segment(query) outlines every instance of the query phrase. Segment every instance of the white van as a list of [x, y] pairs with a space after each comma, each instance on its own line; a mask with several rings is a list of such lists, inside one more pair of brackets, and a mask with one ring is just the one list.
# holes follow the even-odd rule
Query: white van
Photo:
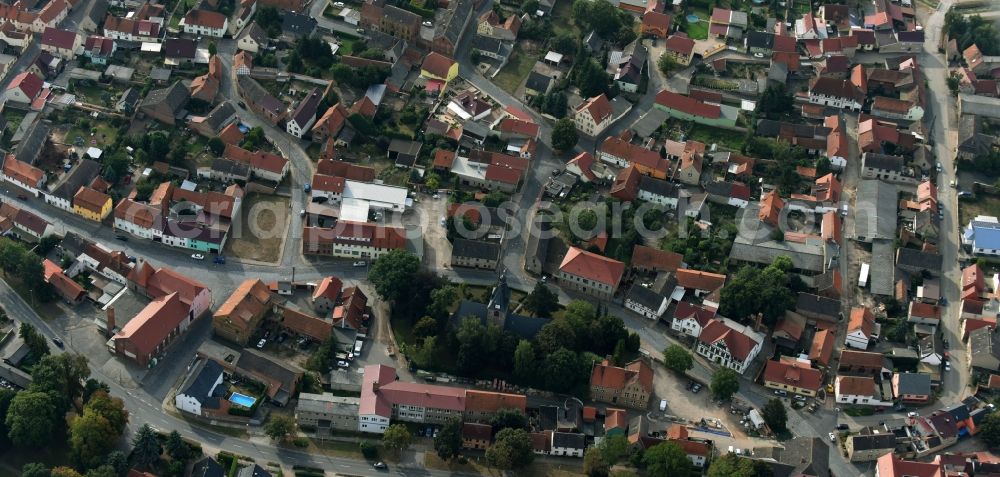
[[659, 410], [663, 413], [666, 409], [667, 405], [667, 400], [663, 399], [660, 402], [659, 406]]

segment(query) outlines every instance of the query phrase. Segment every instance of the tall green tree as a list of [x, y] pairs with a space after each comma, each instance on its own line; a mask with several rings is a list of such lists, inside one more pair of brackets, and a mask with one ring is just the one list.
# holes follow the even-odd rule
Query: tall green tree
[[586, 383], [592, 363], [588, 362], [576, 353], [565, 348], [561, 348], [548, 356], [545, 365], [548, 377], [547, 387], [555, 392], [566, 393], [576, 390]]
[[45, 464], [41, 463], [28, 463], [23, 466], [21, 472], [21, 477], [51, 477], [51, 471]]
[[70, 455], [77, 464], [84, 468], [95, 467], [103, 463], [108, 454], [115, 446], [117, 441], [120, 436], [109, 421], [92, 408], [86, 408], [81, 416], [77, 417], [71, 421], [69, 442], [70, 446]]
[[5, 421], [10, 405], [17, 393], [13, 390], [4, 388], [0, 390], [0, 452], [8, 447], [10, 443], [8, 436], [9, 430]]
[[691, 470], [692, 465], [685, 452], [674, 442], [667, 441], [656, 445], [646, 450], [643, 455], [642, 461], [646, 468], [648, 474], [652, 477], [666, 477], [674, 475], [687, 475]]
[[89, 409], [98, 415], [106, 419], [116, 435], [119, 436], [123, 434], [129, 418], [129, 413], [125, 409], [123, 401], [119, 398], [113, 398], [106, 392], [102, 390], [94, 393], [92, 397], [87, 403], [85, 407], [85, 411]]
[[710, 390], [714, 398], [721, 400], [728, 400], [739, 391], [740, 384], [739, 379], [739, 375], [733, 370], [729, 368], [719, 368], [713, 374], [710, 384]]
[[172, 460], [185, 461], [190, 457], [190, 449], [176, 430], [174, 430], [169, 434], [165, 444], [165, 449]]
[[51, 474], [52, 477], [83, 477], [79, 472], [74, 469], [70, 467], [64, 466], [60, 466], [52, 469]]
[[574, 121], [565, 117], [555, 122], [551, 135], [551, 143], [554, 150], [561, 151], [569, 151], [578, 143], [579, 137]]
[[162, 452], [162, 448], [155, 432], [148, 424], [143, 424], [136, 433], [132, 442], [132, 458], [136, 465], [141, 469], [152, 469], [159, 459]]
[[50, 350], [46, 338], [31, 324], [26, 322], [22, 322], [19, 329], [19, 336], [24, 342], [30, 354], [35, 361], [40, 360], [45, 356], [50, 354]]
[[587, 59], [579, 63], [574, 70], [574, 83], [580, 90], [581, 97], [589, 98], [603, 94], [608, 92], [609, 77], [603, 68], [592, 59]]
[[765, 422], [774, 432], [779, 433], [787, 431], [786, 423], [788, 418], [786, 408], [780, 399], [772, 398], [765, 405], [762, 410], [762, 416]]
[[985, 443], [991, 447], [995, 447], [1000, 446], [1000, 413], [993, 412], [989, 414], [985, 417], [983, 422], [979, 427], [979, 436]]
[[530, 464], [534, 456], [531, 439], [527, 432], [523, 429], [503, 429], [496, 435], [493, 445], [487, 449], [485, 457], [488, 464], [493, 467], [506, 470], [518, 469]]
[[369, 273], [369, 278], [379, 295], [388, 302], [399, 298], [410, 289], [410, 285], [420, 266], [419, 259], [411, 253], [404, 250], [393, 250], [377, 259], [372, 266]]
[[584, 456], [584, 463], [583, 461], [584, 473], [589, 477], [605, 477], [609, 476], [610, 466], [599, 449], [596, 447], [589, 447]]
[[605, 461], [610, 465], [615, 464], [628, 455], [629, 451], [629, 444], [625, 436], [620, 434], [607, 437], [602, 440], [598, 447], [603, 455]]
[[531, 384], [535, 378], [537, 367], [535, 352], [531, 342], [527, 340], [521, 340], [518, 344], [514, 356], [514, 377], [520, 382], [524, 384]]
[[525, 299], [521, 304], [526, 308], [532, 311], [536, 316], [548, 318], [559, 308], [558, 296], [542, 282], [537, 282], [533, 290]]
[[273, 440], [278, 441], [282, 441], [295, 432], [295, 423], [293, 419], [286, 415], [272, 415], [264, 427], [264, 433]]
[[504, 429], [525, 429], [528, 423], [527, 418], [521, 410], [504, 408], [499, 410], [492, 416], [491, 423], [495, 434]]
[[708, 468], [707, 477], [771, 477], [773, 474], [770, 468], [765, 462], [752, 459], [742, 458], [732, 453], [728, 453], [713, 460]]
[[437, 436], [434, 437], [434, 447], [437, 454], [442, 460], [449, 460], [458, 456], [461, 450], [463, 442], [462, 433], [463, 423], [461, 419], [455, 418], [447, 422], [440, 430]]
[[29, 389], [48, 393], [53, 399], [59, 413], [67, 412], [75, 400], [83, 395], [85, 381], [90, 375], [90, 370], [86, 358], [80, 354], [62, 353], [63, 354], [46, 356], [32, 368], [32, 382]]
[[745, 266], [738, 271], [734, 278], [730, 280], [722, 290], [719, 313], [723, 315], [750, 322], [757, 313], [762, 313], [764, 323], [771, 327], [786, 310], [794, 306], [795, 296], [788, 273], [793, 265], [788, 257], [782, 256], [775, 259], [773, 263], [762, 269], [751, 266]]
[[26, 390], [18, 393], [11, 401], [6, 416], [6, 425], [9, 430], [9, 438], [14, 445], [20, 447], [42, 447], [49, 443], [52, 435], [60, 425], [56, 405], [52, 397], [48, 393]]
[[396, 452], [400, 452], [407, 449], [412, 443], [412, 436], [407, 427], [402, 424], [394, 424], [389, 426], [384, 433], [382, 441], [385, 448]]
[[693, 358], [690, 352], [683, 347], [676, 344], [672, 344], [663, 351], [664, 365], [666, 368], [679, 373], [684, 373], [693, 368]]

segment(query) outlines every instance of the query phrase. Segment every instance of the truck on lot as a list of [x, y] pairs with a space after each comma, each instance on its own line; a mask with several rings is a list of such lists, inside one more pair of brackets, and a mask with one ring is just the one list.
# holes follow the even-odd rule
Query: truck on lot
[[863, 288], [867, 286], [868, 277], [869, 275], [870, 267], [868, 263], [862, 263], [858, 283], [858, 287]]

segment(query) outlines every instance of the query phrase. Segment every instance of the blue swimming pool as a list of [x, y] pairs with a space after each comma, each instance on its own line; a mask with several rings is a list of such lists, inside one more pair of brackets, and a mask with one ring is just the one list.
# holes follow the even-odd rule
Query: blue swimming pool
[[700, 22], [702, 20], [695, 14], [688, 14], [686, 18], [689, 24], [692, 24]]
[[235, 404], [243, 407], [250, 408], [253, 406], [256, 401], [256, 399], [252, 397], [238, 393], [234, 392], [229, 398], [230, 401]]

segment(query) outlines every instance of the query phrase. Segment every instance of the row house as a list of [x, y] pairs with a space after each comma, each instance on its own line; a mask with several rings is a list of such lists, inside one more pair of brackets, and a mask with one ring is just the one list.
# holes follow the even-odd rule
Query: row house
[[223, 158], [242, 164], [248, 165], [251, 173], [253, 177], [277, 183], [282, 181], [288, 173], [290, 169], [290, 161], [280, 156], [261, 151], [251, 152], [245, 149], [229, 144], [227, 144], [223, 154]]
[[213, 331], [216, 336], [243, 346], [247, 344], [266, 314], [273, 311], [274, 295], [265, 283], [258, 279], [248, 279], [241, 283], [237, 288], [213, 314]]
[[158, 43], [162, 41], [165, 30], [163, 27], [163, 18], [142, 19], [117, 17], [109, 15], [104, 23], [103, 30], [104, 36], [117, 40], [136, 42], [147, 42]]
[[180, 25], [185, 33], [203, 36], [222, 38], [228, 31], [229, 25], [228, 18], [224, 15], [218, 12], [194, 8], [188, 12], [180, 22]]
[[823, 383], [823, 374], [820, 370], [812, 368], [809, 360], [800, 360], [796, 358], [783, 357], [778, 361], [770, 360], [766, 362], [763, 374], [763, 380], [764, 386], [770, 389], [780, 390], [804, 396], [816, 397]]
[[321, 92], [319, 88], [314, 88], [299, 104], [291, 114], [286, 125], [286, 131], [295, 137], [300, 138], [313, 127], [322, 97]]
[[871, 109], [872, 115], [893, 120], [918, 121], [924, 116], [924, 111], [922, 107], [912, 101], [898, 99], [881, 96], [876, 96], [872, 104]]
[[288, 109], [285, 104], [266, 90], [255, 80], [248, 76], [241, 75], [237, 77], [238, 90], [242, 99], [251, 111], [269, 122], [274, 126], [284, 121], [288, 114]]
[[811, 104], [818, 104], [839, 109], [846, 109], [854, 111], [859, 111], [864, 104], [866, 93], [854, 85], [851, 81], [844, 79], [838, 79], [826, 77], [822, 77], [814, 80], [809, 89], [808, 99]]
[[399, 250], [406, 249], [406, 241], [405, 232], [402, 228], [382, 226], [374, 224], [345, 221], [339, 221], [334, 228], [304, 227], [303, 234], [303, 253], [308, 254], [350, 258], [361, 258], [376, 259], [392, 250]]
[[659, 179], [667, 179], [670, 171], [670, 161], [661, 157], [657, 152], [636, 144], [631, 143], [620, 137], [608, 137], [602, 142], [598, 155], [601, 161], [622, 168], [633, 166], [642, 174]]
[[71, 60], [75, 58], [82, 45], [82, 37], [75, 32], [63, 30], [57, 28], [47, 27], [42, 34], [40, 45], [41, 49], [50, 53], [54, 56], [67, 60]]
[[46, 175], [42, 170], [27, 163], [17, 160], [13, 154], [8, 154], [3, 164], [2, 171], [2, 176], [3, 180], [23, 189], [37, 197], [41, 191], [46, 181]]

